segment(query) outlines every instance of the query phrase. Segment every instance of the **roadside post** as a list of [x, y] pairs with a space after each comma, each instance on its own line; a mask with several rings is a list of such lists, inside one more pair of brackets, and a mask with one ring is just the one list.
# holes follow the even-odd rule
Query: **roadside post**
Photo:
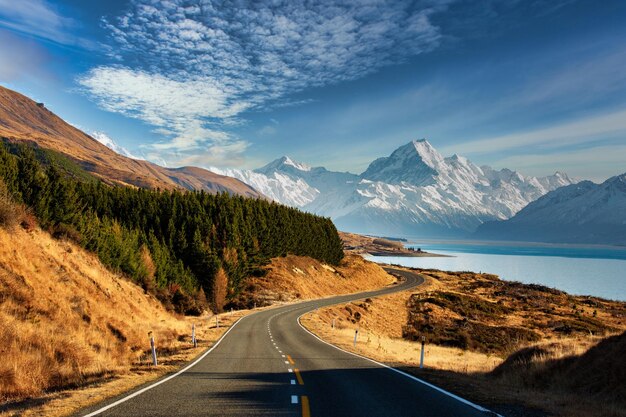
[[219, 322], [218, 315], [215, 315], [216, 327], [218, 330], [219, 328]]
[[151, 349], [153, 366], [157, 366], [158, 364], [156, 352], [155, 343], [152, 331], [149, 332], [149, 333]]
[[425, 344], [425, 340], [426, 340], [425, 336], [422, 336], [421, 341], [421, 345], [420, 364], [420, 369], [423, 369], [424, 363], [424, 358]]
[[195, 324], [196, 323], [192, 324], [192, 343], [194, 348], [197, 347], [196, 333], [195, 330]]
[[358, 332], [360, 331], [357, 329], [355, 329], [355, 333], [354, 338], [353, 346], [356, 347]]

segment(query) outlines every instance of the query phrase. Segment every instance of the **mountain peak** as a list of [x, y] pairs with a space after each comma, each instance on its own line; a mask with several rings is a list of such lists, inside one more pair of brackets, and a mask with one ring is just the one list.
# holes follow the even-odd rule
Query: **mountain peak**
[[293, 161], [289, 156], [283, 156], [275, 160], [260, 168], [255, 170], [255, 172], [267, 174], [277, 171], [284, 171], [285, 169], [290, 170], [295, 169], [299, 171], [307, 172], [311, 170], [311, 167], [305, 164]]
[[427, 185], [432, 184], [440, 169], [445, 163], [444, 159], [425, 138], [418, 140], [414, 140], [398, 148], [388, 157], [380, 158], [371, 163], [367, 169], [361, 176], [366, 179], [391, 183], [408, 182], [417, 185]]

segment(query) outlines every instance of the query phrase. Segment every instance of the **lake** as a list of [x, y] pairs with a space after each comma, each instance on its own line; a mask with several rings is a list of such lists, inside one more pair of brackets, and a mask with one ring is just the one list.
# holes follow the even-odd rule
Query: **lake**
[[515, 243], [492, 243], [453, 241], [429, 241], [406, 244], [426, 251], [451, 256], [449, 257], [368, 257], [371, 261], [421, 268], [429, 268], [452, 271], [465, 271], [484, 272], [499, 275], [501, 279], [526, 283], [535, 283], [559, 289], [576, 295], [590, 295], [617, 300], [626, 301], [626, 248], [620, 247], [598, 246], [562, 245]]

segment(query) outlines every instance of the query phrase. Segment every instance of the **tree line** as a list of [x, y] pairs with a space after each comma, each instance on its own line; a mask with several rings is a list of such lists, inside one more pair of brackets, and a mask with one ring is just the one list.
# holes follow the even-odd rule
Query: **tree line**
[[265, 274], [263, 267], [271, 258], [290, 254], [312, 257], [326, 263], [338, 264], [343, 256], [341, 240], [331, 220], [261, 199], [246, 198], [222, 193], [214, 195], [201, 191], [155, 190], [109, 185], [87, 174], [69, 159], [54, 152], [33, 147], [2, 142], [0, 146], [0, 177], [15, 200], [29, 207], [42, 227], [51, 231], [55, 236], [69, 238], [96, 254], [104, 265], [126, 275], [178, 311], [192, 314], [201, 312], [209, 299], [212, 309], [220, 310], [242, 287], [246, 277]]

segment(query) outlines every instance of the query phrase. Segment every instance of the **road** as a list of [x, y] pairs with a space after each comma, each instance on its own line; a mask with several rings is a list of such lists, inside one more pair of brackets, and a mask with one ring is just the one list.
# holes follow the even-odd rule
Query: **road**
[[316, 416], [422, 416], [453, 417], [490, 415], [487, 411], [405, 374], [364, 358], [347, 353], [320, 340], [300, 326], [298, 319], [304, 313], [328, 305], [405, 290], [423, 283], [423, 277], [407, 271], [393, 270], [404, 278], [403, 282], [380, 290], [311, 301], [263, 311], [242, 318], [215, 347], [193, 366], [173, 377], [136, 390], [81, 412], [76, 416], [111, 416], [120, 417], [153, 416]]

